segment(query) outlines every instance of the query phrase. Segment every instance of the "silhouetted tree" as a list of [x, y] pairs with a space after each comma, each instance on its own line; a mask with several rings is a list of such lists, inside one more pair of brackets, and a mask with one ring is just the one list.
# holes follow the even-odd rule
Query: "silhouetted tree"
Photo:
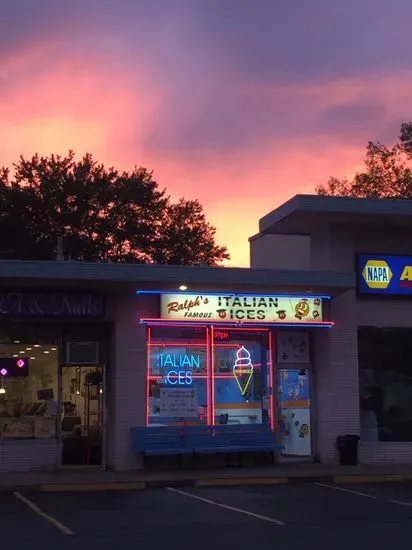
[[364, 161], [365, 167], [364, 171], [356, 173], [352, 179], [331, 177], [326, 186], [317, 186], [316, 193], [323, 195], [348, 196], [376, 198], [389, 198], [412, 199], [412, 172], [411, 168], [412, 150], [412, 123], [403, 123], [401, 127], [401, 133], [398, 141], [392, 148], [378, 142], [368, 142], [366, 153]]
[[135, 168], [130, 172], [120, 172], [111, 167], [107, 169], [88, 154], [76, 162], [74, 152], [70, 151], [67, 156], [52, 155], [48, 157], [33, 156], [29, 161], [23, 157], [11, 169], [3, 167], [0, 171], [0, 257], [5, 258], [46, 260], [55, 258], [57, 238], [63, 236], [65, 258], [87, 261], [148, 263], [203, 264], [215, 265], [229, 258], [226, 248], [217, 245], [214, 238], [215, 229], [207, 223], [200, 203], [182, 199], [175, 205], [153, 178], [153, 174], [144, 168]]

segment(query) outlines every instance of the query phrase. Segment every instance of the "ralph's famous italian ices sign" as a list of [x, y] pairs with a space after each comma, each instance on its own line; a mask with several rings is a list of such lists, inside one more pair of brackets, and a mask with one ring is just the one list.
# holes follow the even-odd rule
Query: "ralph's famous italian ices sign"
[[322, 321], [322, 299], [318, 297], [291, 296], [291, 297], [232, 295], [163, 294], [161, 294], [161, 315], [162, 319], [193, 321], [197, 319], [221, 322], [290, 323], [314, 323]]

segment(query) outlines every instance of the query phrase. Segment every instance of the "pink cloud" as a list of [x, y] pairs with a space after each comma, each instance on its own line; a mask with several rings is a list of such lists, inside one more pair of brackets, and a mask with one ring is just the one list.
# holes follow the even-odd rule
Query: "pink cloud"
[[[295, 193], [313, 192], [316, 185], [326, 182], [330, 175], [349, 175], [359, 168], [364, 148], [363, 141], [385, 135], [393, 121], [406, 119], [412, 95], [412, 81], [407, 73], [289, 85], [253, 85], [230, 74], [219, 74], [220, 81], [212, 95], [221, 90], [233, 95], [235, 106], [225, 124], [232, 127], [219, 127], [219, 117], [211, 127], [206, 120], [217, 112], [207, 111], [213, 86], [195, 88], [195, 92], [180, 96], [176, 103], [170, 102], [169, 90], [160, 87], [148, 57], [139, 56], [139, 67], [129, 71], [127, 65], [95, 51], [82, 57], [78, 51], [46, 56], [47, 45], [43, 45], [11, 58], [4, 75], [7, 85], [0, 93], [0, 116], [2, 120], [0, 139], [0, 163], [9, 164], [21, 155], [63, 153], [72, 147], [79, 155], [89, 150], [98, 160], [124, 168], [142, 164], [153, 170], [160, 185], [166, 186], [173, 197], [199, 198], [204, 205], [209, 219], [218, 229], [217, 235], [220, 243], [227, 245], [232, 255], [231, 265], [248, 265], [249, 255], [247, 238], [257, 231], [259, 218]], [[330, 109], [364, 102], [372, 99], [383, 108], [380, 120], [360, 122], [354, 118], [352, 128], [345, 120], [345, 132], [339, 132], [339, 119], [333, 132], [321, 129], [325, 114]], [[250, 133], [235, 144], [236, 132]], [[220, 111], [230, 106], [230, 95]], [[216, 147], [219, 132], [226, 133]], [[360, 131], [362, 140], [350, 139]], [[264, 126], [254, 123], [257, 116]], [[209, 136], [201, 135], [205, 127]]]

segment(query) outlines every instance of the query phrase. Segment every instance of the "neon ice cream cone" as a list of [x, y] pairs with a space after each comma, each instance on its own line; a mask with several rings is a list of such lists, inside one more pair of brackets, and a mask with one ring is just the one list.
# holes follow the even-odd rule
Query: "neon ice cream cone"
[[254, 368], [251, 359], [250, 352], [242, 345], [236, 352], [236, 358], [235, 363], [233, 367], [233, 374], [238, 385], [242, 395], [245, 395], [252, 378]]

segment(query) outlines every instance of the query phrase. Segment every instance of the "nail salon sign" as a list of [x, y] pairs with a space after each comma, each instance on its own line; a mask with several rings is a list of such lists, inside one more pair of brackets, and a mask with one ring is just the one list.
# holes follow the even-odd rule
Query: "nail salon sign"
[[167, 320], [193, 321], [197, 320], [221, 322], [234, 322], [287, 324], [294, 323], [299, 324], [318, 323], [323, 321], [322, 308], [322, 298], [314, 296], [278, 296], [226, 295], [168, 294], [161, 294], [161, 318]]

